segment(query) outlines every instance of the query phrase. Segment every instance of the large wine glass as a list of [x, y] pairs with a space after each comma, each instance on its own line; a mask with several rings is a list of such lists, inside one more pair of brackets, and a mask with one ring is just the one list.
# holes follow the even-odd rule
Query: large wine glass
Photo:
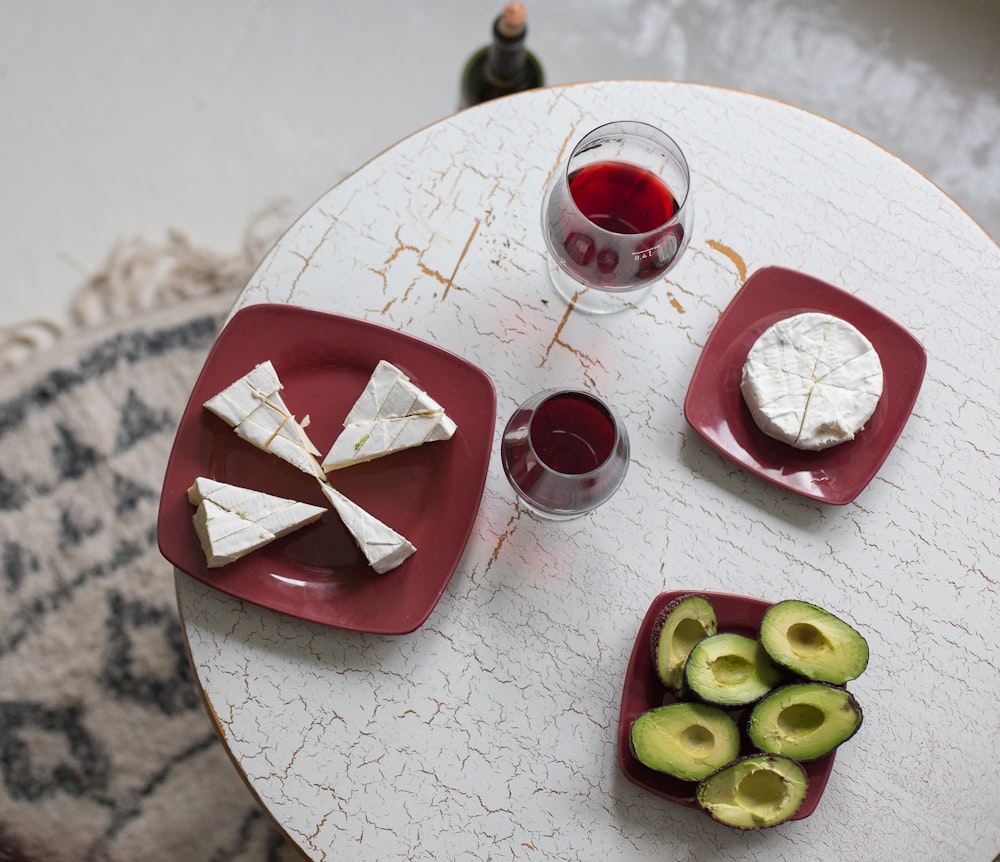
[[688, 244], [693, 222], [689, 168], [682, 150], [670, 136], [650, 124], [634, 121], [622, 121], [604, 124], [582, 137], [548, 185], [542, 203], [542, 231], [549, 252], [548, 269], [555, 291], [576, 309], [595, 314], [607, 314], [633, 308], [650, 294], [654, 283], [675, 264]]
[[519, 406], [507, 423], [501, 439], [501, 462], [508, 479], [528, 510], [545, 519], [566, 520], [588, 513], [608, 500], [616, 491], [626, 475], [630, 454], [629, 439], [624, 426], [605, 402], [587, 391], [571, 389], [553, 389], [538, 393]]

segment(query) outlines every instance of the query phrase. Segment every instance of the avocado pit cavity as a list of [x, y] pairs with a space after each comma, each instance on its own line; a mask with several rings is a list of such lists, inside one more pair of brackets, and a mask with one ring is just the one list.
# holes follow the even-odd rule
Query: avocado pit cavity
[[754, 770], [741, 780], [736, 787], [735, 800], [737, 804], [761, 820], [766, 820], [782, 810], [790, 793], [784, 778], [770, 770]]
[[776, 719], [776, 725], [781, 733], [792, 739], [804, 736], [815, 731], [822, 726], [825, 721], [825, 715], [821, 710], [809, 703], [796, 703], [789, 707], [781, 710]]
[[690, 618], [681, 620], [675, 628], [673, 640], [671, 646], [671, 653], [674, 658], [682, 662], [686, 659], [692, 649], [698, 642], [709, 634], [704, 622], [697, 619]]
[[694, 759], [703, 759], [704, 755], [712, 751], [716, 744], [715, 736], [710, 729], [702, 725], [693, 725], [684, 729], [680, 738], [681, 743], [688, 751]]
[[713, 677], [721, 685], [738, 685], [744, 683], [754, 670], [752, 664], [741, 656], [735, 655], [724, 655], [711, 663], [710, 670]]
[[789, 627], [787, 634], [788, 641], [791, 648], [797, 655], [804, 658], [813, 657], [822, 652], [832, 649], [832, 645], [818, 628], [808, 623], [796, 623]]

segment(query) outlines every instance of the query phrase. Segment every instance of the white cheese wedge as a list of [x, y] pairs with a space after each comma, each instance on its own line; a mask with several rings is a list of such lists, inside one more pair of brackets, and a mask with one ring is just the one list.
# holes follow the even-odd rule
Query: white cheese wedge
[[188, 499], [197, 508], [192, 519], [209, 568], [223, 566], [275, 540], [319, 519], [327, 509], [205, 478], [199, 476], [188, 491]]
[[345, 426], [356, 422], [403, 417], [425, 413], [443, 413], [443, 408], [426, 393], [417, 388], [397, 367], [382, 359], [377, 365], [363, 391], [344, 421]]
[[286, 461], [306, 473], [325, 481], [325, 474], [317, 459], [319, 452], [309, 439], [300, 423], [295, 420], [279, 394], [283, 387], [271, 362], [266, 360], [205, 403], [205, 407], [233, 427], [239, 436], [256, 446]]
[[395, 366], [383, 360], [377, 365], [363, 391], [344, 420], [344, 429], [322, 461], [323, 470], [330, 471], [368, 461], [429, 442], [449, 439], [457, 429], [456, 424], [436, 401], [416, 386]]
[[742, 371], [741, 392], [757, 425], [765, 434], [800, 449], [822, 450], [854, 438], [872, 416], [881, 397], [884, 383], [881, 362], [871, 342], [850, 323], [829, 314], [810, 312], [793, 316], [777, 322], [760, 335], [750, 350]]
[[321, 488], [371, 566], [378, 573], [385, 573], [396, 567], [414, 553], [416, 549], [409, 541], [327, 484], [321, 484]]

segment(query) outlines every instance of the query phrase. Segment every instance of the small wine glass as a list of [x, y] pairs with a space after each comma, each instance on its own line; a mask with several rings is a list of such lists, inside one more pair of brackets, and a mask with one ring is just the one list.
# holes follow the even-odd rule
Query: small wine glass
[[526, 507], [540, 517], [553, 520], [568, 520], [590, 512], [608, 500], [620, 486], [627, 472], [630, 454], [629, 439], [624, 425], [604, 401], [587, 391], [572, 389], [551, 389], [538, 393], [519, 406], [507, 423], [501, 439], [501, 461], [507, 478]]
[[586, 134], [575, 146], [564, 166], [557, 171], [545, 191], [542, 207], [542, 233], [548, 249], [548, 271], [556, 292], [576, 309], [595, 314], [613, 313], [634, 307], [651, 293], [654, 283], [675, 264], [688, 244], [693, 224], [689, 168], [683, 152], [671, 137], [648, 123], [621, 120], [603, 125]]

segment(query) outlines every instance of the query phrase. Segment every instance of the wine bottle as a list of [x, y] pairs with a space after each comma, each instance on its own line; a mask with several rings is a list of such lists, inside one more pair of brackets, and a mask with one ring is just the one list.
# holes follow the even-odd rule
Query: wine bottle
[[496, 98], [541, 86], [545, 83], [541, 65], [533, 53], [524, 46], [527, 32], [525, 7], [519, 3], [508, 3], [494, 22], [491, 43], [477, 51], [468, 61], [461, 76], [461, 107], [467, 107]]

